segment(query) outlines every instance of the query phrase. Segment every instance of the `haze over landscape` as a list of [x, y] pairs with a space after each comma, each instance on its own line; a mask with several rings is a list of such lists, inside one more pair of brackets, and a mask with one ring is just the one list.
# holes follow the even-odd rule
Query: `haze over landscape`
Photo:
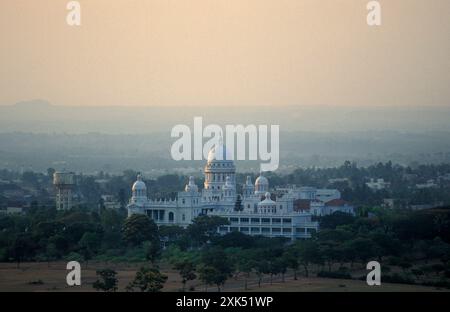
[[[174, 1], [156, 0], [80, 1], [82, 26], [73, 27], [66, 25], [66, 0], [4, 0], [0, 5], [0, 69], [0, 166], [5, 168], [43, 170], [50, 166], [90, 172], [102, 170], [115, 171], [131, 168], [147, 171], [180, 168], [196, 171], [202, 163], [173, 163], [170, 157], [170, 130], [177, 124], [192, 124], [194, 116], [202, 116], [205, 124], [256, 124], [281, 125], [281, 155], [280, 170], [289, 170], [297, 166], [335, 166], [348, 159], [363, 165], [390, 160], [402, 164], [448, 162], [450, 149], [450, 87], [450, 3], [445, 0], [422, 1], [416, 0], [382, 1], [382, 26], [370, 27], [366, 24], [367, 1], [335, 0], [229, 1]], [[250, 169], [256, 168], [251, 164], [242, 164]]]
[[[31, 101], [0, 107], [0, 163], [3, 168], [45, 171], [49, 166], [87, 172], [105, 171], [116, 172], [131, 168], [157, 175], [176, 169], [183, 171], [199, 172], [204, 162], [176, 162], [171, 159], [170, 148], [175, 139], [170, 137], [171, 128], [178, 123], [192, 126], [194, 116], [203, 116], [204, 126], [215, 123], [222, 126], [229, 124], [280, 124], [280, 170], [291, 170], [297, 167], [317, 166], [322, 167], [340, 165], [346, 160], [356, 161], [360, 165], [368, 165], [375, 162], [391, 160], [396, 163], [407, 165], [418, 163], [435, 163], [448, 162], [450, 158], [450, 141], [449, 108], [386, 108], [288, 106], [280, 107], [244, 107], [234, 110], [224, 107], [82, 107], [56, 106], [44, 101]], [[258, 172], [257, 163], [243, 162], [237, 165]]]

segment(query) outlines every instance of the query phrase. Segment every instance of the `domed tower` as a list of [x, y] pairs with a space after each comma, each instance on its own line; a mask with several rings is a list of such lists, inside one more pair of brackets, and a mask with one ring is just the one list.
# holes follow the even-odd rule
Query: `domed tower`
[[220, 144], [215, 146], [209, 151], [208, 156], [207, 163], [204, 170], [205, 177], [204, 188], [205, 190], [214, 192], [219, 191], [219, 193], [226, 182], [226, 178], [229, 177], [231, 185], [235, 186], [235, 166], [233, 161], [231, 155], [223, 144]]
[[255, 189], [253, 183], [252, 185], [251, 177], [249, 176], [247, 176], [246, 182], [243, 186], [243, 198], [250, 197], [255, 194], [254, 193]]
[[132, 196], [131, 201], [134, 203], [139, 202], [143, 202], [147, 200], [147, 188], [145, 182], [142, 181], [142, 177], [141, 174], [138, 174], [137, 179], [137, 181], [133, 184], [132, 189]]
[[224, 200], [234, 202], [236, 199], [236, 191], [235, 186], [232, 182], [230, 177], [228, 176], [227, 175], [225, 184], [222, 188], [223, 196]]
[[264, 195], [269, 191], [269, 183], [268, 179], [261, 174], [260, 175], [256, 180], [255, 183], [255, 195], [263, 196]]

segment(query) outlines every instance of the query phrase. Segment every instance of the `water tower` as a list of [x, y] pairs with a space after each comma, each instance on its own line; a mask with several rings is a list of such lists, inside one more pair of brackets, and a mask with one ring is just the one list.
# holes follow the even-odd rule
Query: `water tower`
[[57, 210], [71, 210], [73, 203], [73, 197], [72, 193], [75, 186], [75, 174], [72, 172], [61, 171], [63, 172], [55, 172], [53, 178], [53, 183], [56, 189], [56, 206]]

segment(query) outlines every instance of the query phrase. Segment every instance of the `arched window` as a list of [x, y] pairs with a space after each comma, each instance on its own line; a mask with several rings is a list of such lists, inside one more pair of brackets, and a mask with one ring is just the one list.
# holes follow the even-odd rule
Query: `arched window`
[[173, 212], [169, 212], [168, 219], [169, 217], [169, 222], [173, 222], [174, 220], [174, 213]]

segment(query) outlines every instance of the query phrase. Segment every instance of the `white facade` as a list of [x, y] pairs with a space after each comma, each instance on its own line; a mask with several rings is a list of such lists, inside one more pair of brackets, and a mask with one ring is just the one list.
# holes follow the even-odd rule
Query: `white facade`
[[235, 172], [235, 167], [224, 146], [218, 146], [209, 152], [207, 163], [204, 170], [205, 178], [204, 189], [200, 191], [195, 183], [194, 178], [190, 177], [184, 191], [180, 192], [175, 200], [150, 200], [147, 196], [147, 188], [139, 175], [132, 189], [132, 197], [127, 207], [129, 215], [136, 214], [146, 214], [150, 217], [159, 225], [175, 225], [186, 227], [199, 215], [215, 215], [223, 217], [230, 221], [230, 225], [221, 227], [218, 231], [223, 234], [234, 231], [238, 231], [251, 235], [262, 235], [272, 237], [284, 237], [292, 239], [303, 238], [309, 238], [318, 228], [318, 222], [311, 222], [311, 213], [297, 212], [293, 209], [294, 196], [286, 196], [272, 199], [269, 190], [269, 180], [261, 174], [256, 180], [254, 187], [249, 176], [242, 189], [241, 199], [243, 211], [235, 211], [235, 206], [238, 194], [236, 187]]

